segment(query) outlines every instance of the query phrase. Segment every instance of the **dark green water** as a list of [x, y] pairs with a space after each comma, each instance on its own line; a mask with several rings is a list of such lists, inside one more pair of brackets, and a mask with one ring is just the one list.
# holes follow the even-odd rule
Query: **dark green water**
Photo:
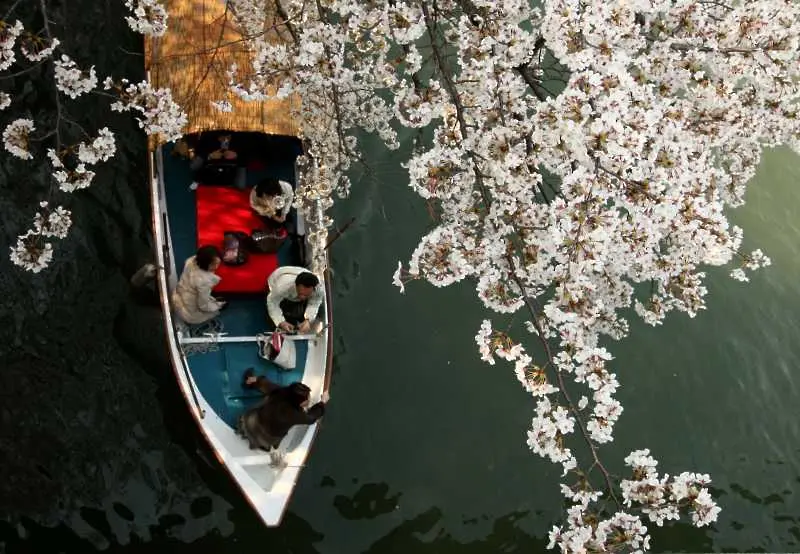
[[[403, 296], [390, 283], [397, 261], [407, 259], [419, 238], [432, 224], [425, 206], [406, 186], [399, 156], [374, 149], [371, 174], [358, 179], [351, 198], [336, 208], [338, 221], [358, 220], [334, 245], [336, 362], [331, 406], [282, 528], [265, 530], [207, 455], [166, 365], [158, 311], [129, 301], [126, 279], [149, 255], [143, 140], [128, 118], [114, 116], [121, 138], [119, 156], [99, 173], [95, 187], [76, 195], [71, 206], [80, 222], [56, 251], [57, 268], [37, 277], [17, 271], [0, 255], [0, 478], [0, 552], [81, 553], [101, 549], [111, 552], [238, 553], [314, 553], [337, 554], [543, 552], [547, 529], [562, 516], [557, 488], [558, 468], [530, 454], [524, 441], [534, 406], [507, 366], [480, 363], [473, 338], [484, 315], [469, 285], [440, 290], [413, 282]], [[762, 247], [774, 262], [745, 285], [726, 278], [727, 271], [710, 271], [708, 310], [692, 320], [676, 313], [657, 330], [635, 324], [630, 338], [612, 346], [625, 411], [605, 457], [613, 467], [631, 449], [649, 446], [668, 474], [688, 470], [710, 472], [723, 511], [714, 529], [698, 531], [683, 524], [654, 531], [654, 552], [800, 551], [800, 432], [797, 418], [800, 290], [799, 160], [791, 153], [769, 152], [735, 221], [745, 228], [749, 248]], [[135, 39], [126, 31], [116, 4], [77, 1], [68, 5], [52, 2], [53, 15], [66, 20], [61, 30], [78, 60], [96, 60], [99, 72], [130, 73], [141, 67]], [[26, 225], [45, 189], [44, 169], [5, 160], [0, 167], [0, 234], [3, 250]], [[22, 113], [53, 113], [45, 89], [16, 78], [3, 84], [24, 91]], [[76, 119], [88, 127], [100, 117], [90, 100], [73, 108]], [[94, 49], [98, 40], [116, 48]]]

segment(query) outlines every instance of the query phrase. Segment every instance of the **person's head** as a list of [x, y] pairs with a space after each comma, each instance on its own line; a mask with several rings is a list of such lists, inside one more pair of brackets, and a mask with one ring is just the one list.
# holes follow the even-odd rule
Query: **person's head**
[[195, 262], [200, 269], [207, 271], [215, 271], [219, 266], [221, 262], [221, 255], [218, 249], [214, 246], [210, 245], [206, 245], [198, 249], [195, 258]]
[[278, 179], [271, 177], [267, 177], [258, 183], [255, 188], [257, 196], [277, 196], [283, 193]]
[[304, 408], [308, 405], [310, 397], [310, 388], [305, 384], [298, 382], [294, 382], [287, 387], [287, 391], [289, 394], [289, 398], [293, 405], [300, 408]]
[[313, 293], [315, 288], [319, 284], [319, 280], [312, 272], [302, 272], [296, 277], [295, 284], [298, 297], [303, 300], [310, 298]]

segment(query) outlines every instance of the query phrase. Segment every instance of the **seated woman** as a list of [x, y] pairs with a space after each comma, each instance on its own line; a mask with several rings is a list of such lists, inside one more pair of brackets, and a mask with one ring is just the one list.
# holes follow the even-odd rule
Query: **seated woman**
[[220, 282], [221, 278], [214, 273], [221, 263], [221, 257], [217, 248], [213, 246], [203, 246], [197, 251], [196, 255], [189, 258], [185, 263], [183, 272], [171, 298], [174, 309], [177, 314], [185, 323], [194, 325], [206, 322], [216, 317], [225, 305], [224, 301], [217, 300], [211, 293], [213, 288]]
[[297, 382], [284, 387], [278, 385], [261, 376], [255, 377], [253, 368], [249, 368], [244, 375], [242, 386], [247, 389], [256, 389], [265, 395], [265, 400], [258, 406], [249, 410], [239, 417], [237, 431], [240, 435], [247, 439], [251, 448], [261, 448], [268, 451], [277, 447], [293, 425], [310, 425], [323, 416], [325, 411], [325, 404], [329, 398], [323, 394], [323, 399], [309, 408], [310, 389], [307, 385]]
[[252, 209], [261, 216], [266, 225], [271, 229], [276, 229], [284, 226], [294, 198], [294, 192], [290, 184], [272, 177], [269, 177], [258, 183], [252, 190], [250, 196], [250, 204]]

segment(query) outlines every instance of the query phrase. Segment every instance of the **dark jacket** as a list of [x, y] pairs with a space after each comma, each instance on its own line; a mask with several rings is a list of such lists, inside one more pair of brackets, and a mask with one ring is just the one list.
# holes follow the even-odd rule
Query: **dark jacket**
[[248, 439], [252, 448], [260, 447], [266, 449], [277, 448], [293, 425], [310, 425], [316, 421], [324, 415], [325, 403], [319, 402], [310, 407], [307, 411], [296, 405], [288, 387], [282, 387], [269, 381], [265, 378], [259, 377], [256, 387], [267, 395], [264, 400], [259, 406], [247, 411], [239, 420], [239, 432]]

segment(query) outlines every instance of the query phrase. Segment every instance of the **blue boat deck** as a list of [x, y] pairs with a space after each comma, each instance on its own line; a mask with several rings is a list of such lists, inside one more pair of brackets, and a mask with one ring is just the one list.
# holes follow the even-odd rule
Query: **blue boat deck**
[[[261, 397], [258, 392], [242, 388], [242, 375], [247, 368], [253, 367], [258, 375], [264, 375], [276, 384], [285, 385], [302, 380], [308, 349], [307, 341], [296, 341], [297, 363], [293, 370], [287, 371], [258, 356], [257, 343], [251, 342], [210, 344], [206, 351], [187, 351], [188, 365], [199, 391], [214, 410], [231, 427], [243, 410], [257, 403]], [[172, 142], [163, 147], [163, 168], [173, 253], [179, 278], [185, 260], [194, 254], [197, 248], [197, 231], [195, 193], [190, 187], [193, 180], [188, 160], [172, 155], [173, 146]], [[227, 306], [216, 320], [221, 326], [220, 332], [230, 336], [251, 336], [271, 330], [266, 314], [264, 294], [226, 296]], [[247, 171], [247, 185], [252, 186], [265, 176], [273, 176], [294, 184], [294, 157], [290, 156], [279, 161], [270, 160], [265, 169]], [[292, 257], [293, 247], [290, 241], [286, 241], [278, 253], [279, 265], [292, 265], [297, 263]]]

